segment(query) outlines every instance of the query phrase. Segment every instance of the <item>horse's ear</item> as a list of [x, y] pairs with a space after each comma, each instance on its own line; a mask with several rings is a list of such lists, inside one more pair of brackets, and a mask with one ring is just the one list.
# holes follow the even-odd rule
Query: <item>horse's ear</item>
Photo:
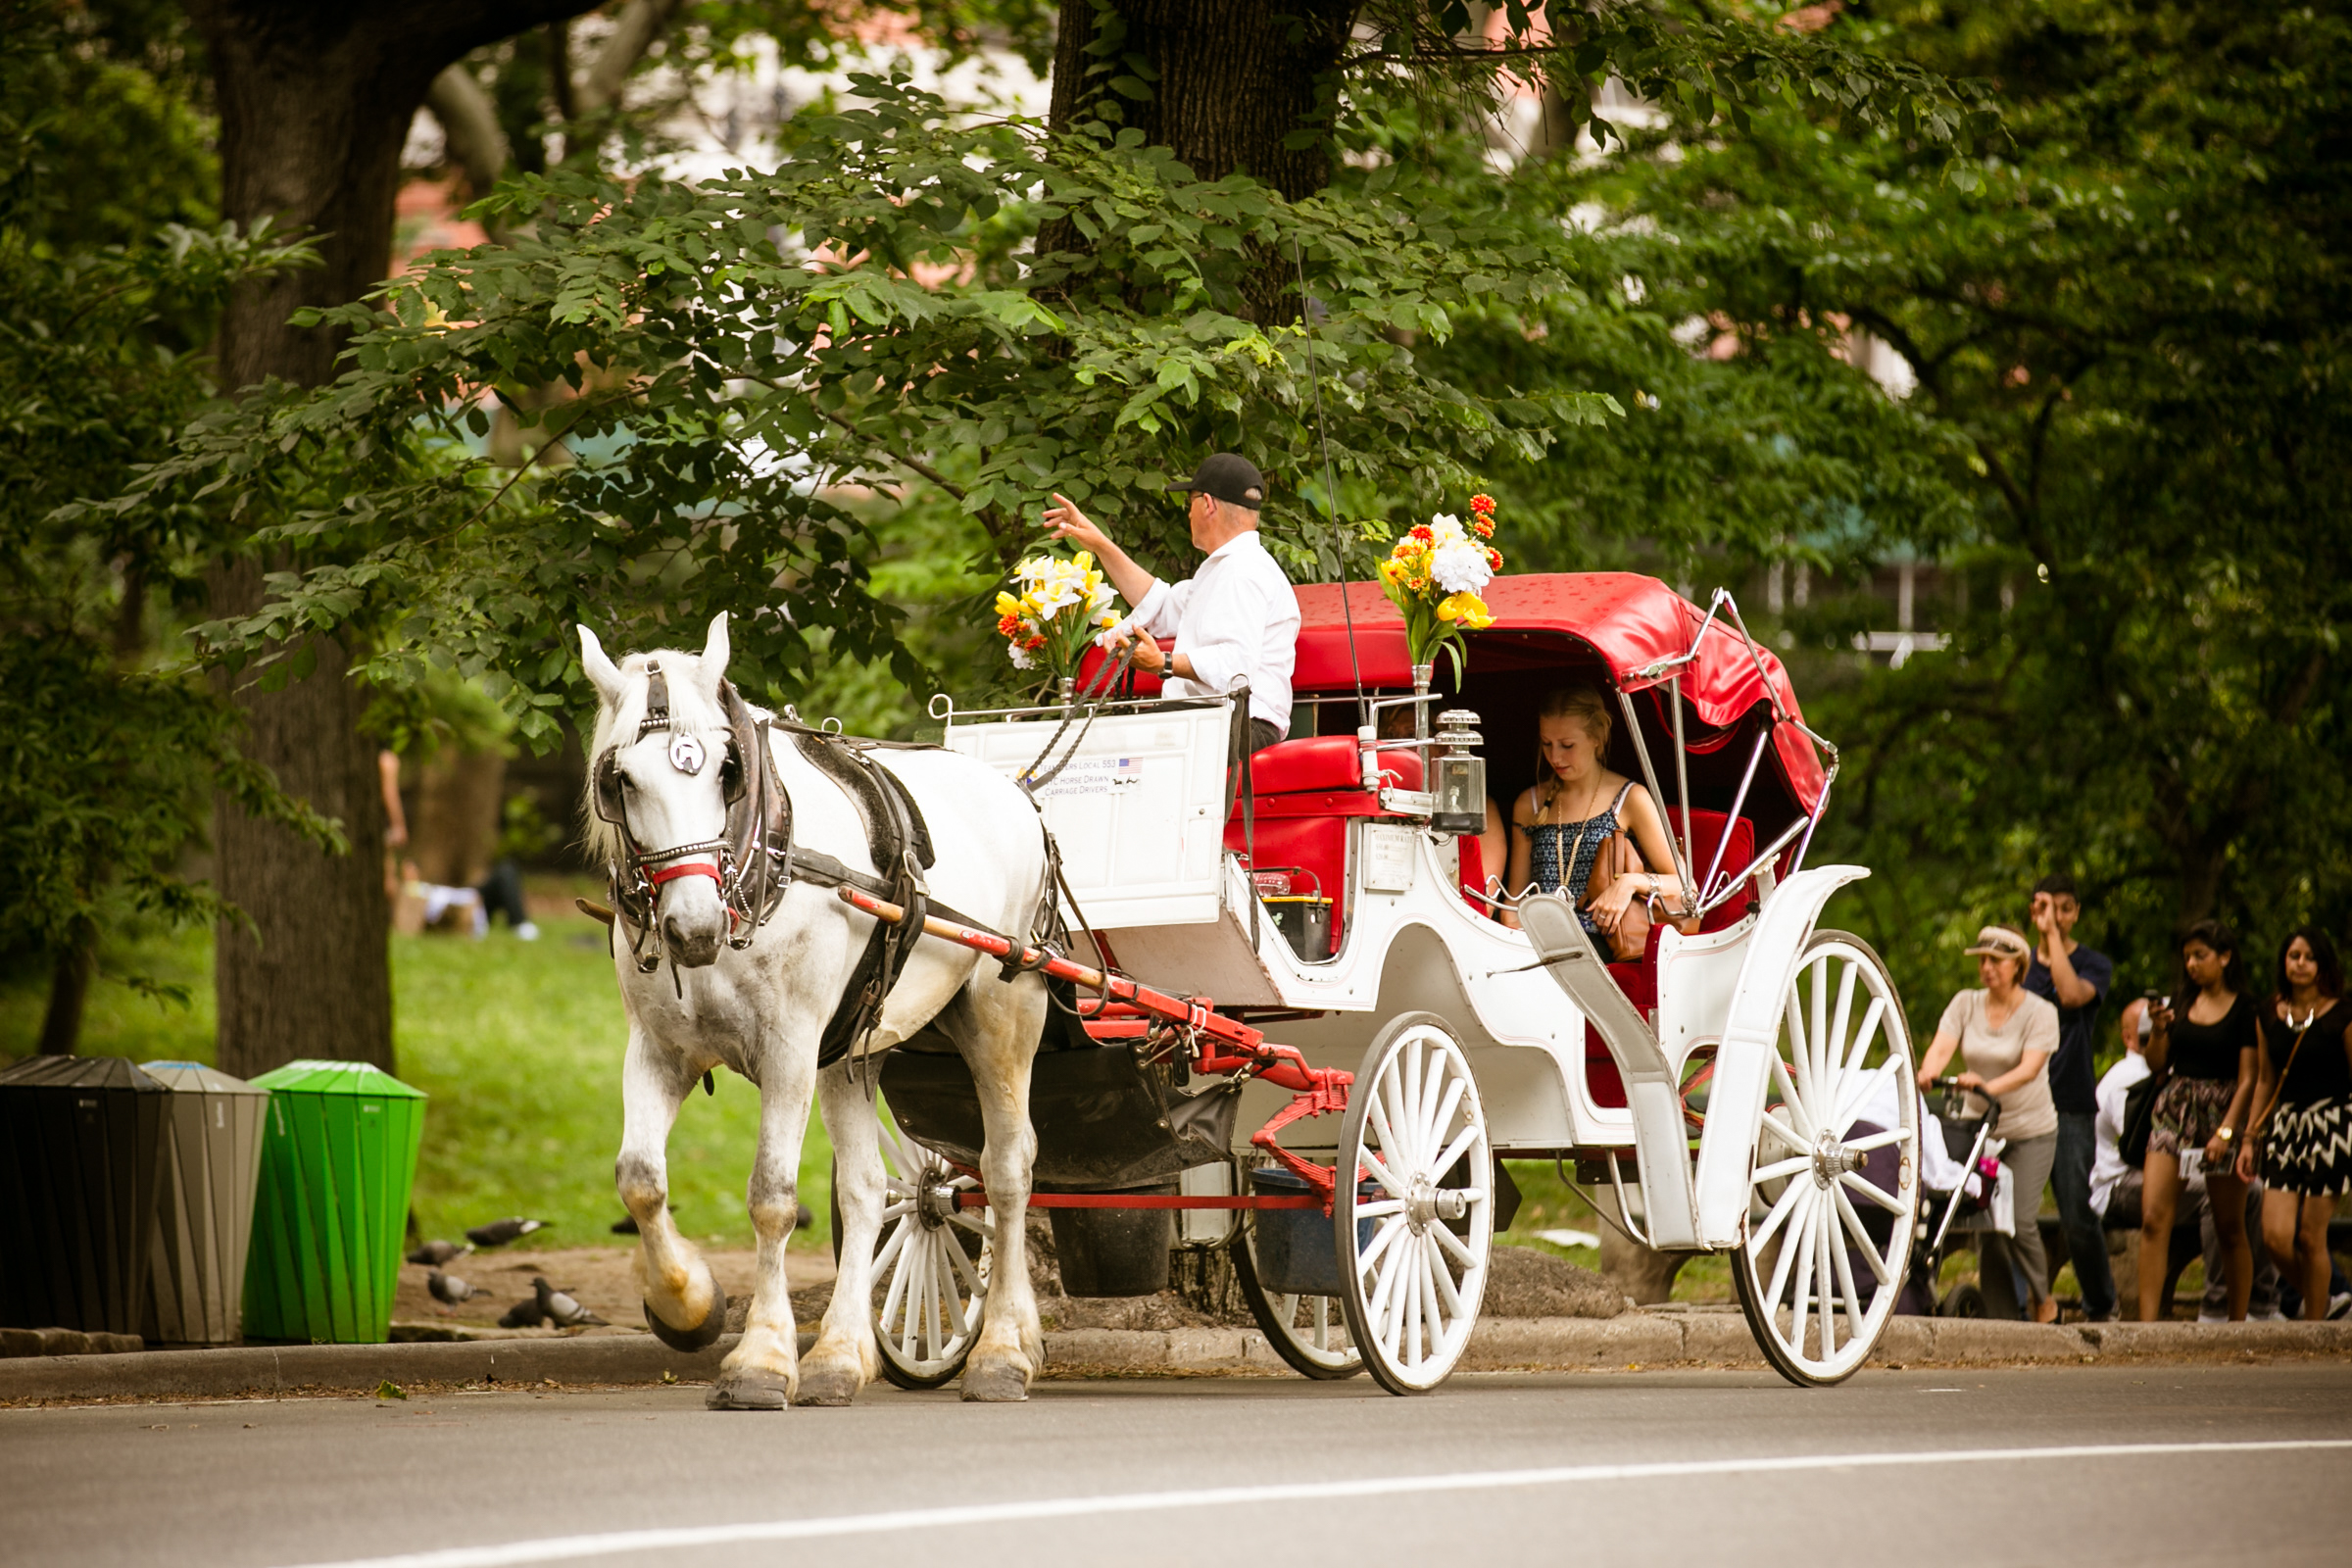
[[602, 704], [608, 708], [616, 707], [624, 687], [623, 675], [605, 653], [596, 634], [584, 623], [577, 627], [584, 670], [597, 690]]
[[724, 676], [731, 653], [727, 612], [722, 611], [711, 619], [700, 670], [714, 695]]

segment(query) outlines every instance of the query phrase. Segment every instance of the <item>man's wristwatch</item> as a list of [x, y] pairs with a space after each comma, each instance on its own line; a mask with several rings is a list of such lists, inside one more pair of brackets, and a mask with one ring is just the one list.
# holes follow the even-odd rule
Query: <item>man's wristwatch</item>
[[2226, 1143], [2231, 1142], [2235, 1136], [2233, 1128], [2226, 1125], [2218, 1129], [2216, 1135], [2220, 1140]]

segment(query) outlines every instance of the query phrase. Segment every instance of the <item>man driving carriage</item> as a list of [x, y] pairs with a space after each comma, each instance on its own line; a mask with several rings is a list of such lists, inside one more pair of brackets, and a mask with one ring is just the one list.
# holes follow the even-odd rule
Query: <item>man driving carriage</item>
[[[1258, 538], [1258, 521], [1266, 485], [1256, 466], [1235, 453], [1216, 453], [1203, 460], [1193, 477], [1168, 486], [1188, 493], [1188, 515], [1193, 541], [1206, 556], [1194, 577], [1170, 586], [1141, 566], [1072, 504], [1058, 493], [1044, 518], [1055, 538], [1072, 540], [1093, 553], [1134, 611], [1108, 635], [1122, 646], [1132, 641], [1136, 668], [1166, 673], [1169, 697], [1221, 696], [1241, 681], [1250, 693], [1250, 749], [1253, 754], [1282, 740], [1289, 729], [1299, 611], [1289, 579]], [[1156, 637], [1173, 637], [1174, 651], [1163, 655]]]

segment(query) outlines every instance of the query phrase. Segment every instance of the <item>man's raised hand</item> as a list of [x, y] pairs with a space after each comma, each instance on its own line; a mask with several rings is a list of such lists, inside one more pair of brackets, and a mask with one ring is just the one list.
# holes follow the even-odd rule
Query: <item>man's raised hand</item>
[[1093, 552], [1099, 560], [1104, 559], [1107, 552], [1115, 548], [1099, 527], [1091, 522], [1075, 505], [1059, 494], [1054, 496], [1054, 505], [1045, 510], [1044, 521], [1056, 540], [1074, 540], [1080, 548]]

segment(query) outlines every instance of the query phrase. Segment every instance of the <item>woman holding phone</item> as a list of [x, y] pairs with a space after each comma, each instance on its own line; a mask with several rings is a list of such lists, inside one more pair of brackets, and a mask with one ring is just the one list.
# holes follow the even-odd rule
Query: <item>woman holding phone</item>
[[2254, 1117], [2234, 1173], [2249, 1181], [2259, 1170], [2266, 1182], [2262, 1217], [2263, 1240], [2278, 1268], [2297, 1281], [2307, 1321], [2328, 1316], [2330, 1265], [2327, 1232], [2338, 1196], [2352, 1189], [2352, 1004], [2345, 1001], [2341, 969], [2334, 947], [2325, 934], [2308, 925], [2292, 933], [2279, 954], [2278, 993], [2266, 1025], [2257, 1102], [2265, 1108]]
[[[2256, 1005], [2246, 992], [2245, 970], [2234, 932], [2219, 921], [2203, 920], [2188, 929], [2179, 948], [2186, 984], [2179, 995], [2154, 1006], [2145, 1054], [2152, 1071], [2172, 1073], [2154, 1104], [2142, 1188], [2142, 1258], [2165, 1257], [2183, 1180], [2183, 1160], [2200, 1160], [2206, 1178], [2208, 1205], [2226, 1265], [2230, 1321], [2245, 1321], [2253, 1281], [2253, 1263], [2245, 1226], [2247, 1183], [2237, 1174], [2240, 1140], [2252, 1108], [2261, 1040]], [[2141, 1321], [2157, 1321], [2166, 1316], [2161, 1267], [2141, 1270]]]

